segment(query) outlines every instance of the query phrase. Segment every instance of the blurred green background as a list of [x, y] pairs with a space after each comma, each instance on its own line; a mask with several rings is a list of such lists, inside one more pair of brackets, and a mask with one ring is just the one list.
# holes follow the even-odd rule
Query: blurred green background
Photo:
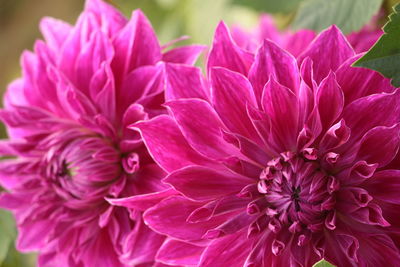
[[[294, 21], [303, 27], [314, 28], [301, 20], [301, 15], [314, 16], [314, 25], [320, 24], [318, 19], [327, 17], [322, 13], [325, 7], [333, 19], [340, 16], [331, 15], [341, 11], [334, 8], [335, 3], [343, 9], [343, 4], [348, 5], [360, 3], [364, 6], [369, 2], [369, 9], [350, 17], [361, 25], [368, 21], [382, 4], [387, 13], [391, 6], [400, 0], [263, 0], [107, 0], [116, 6], [129, 17], [133, 9], [140, 8], [144, 11], [152, 23], [162, 44], [185, 35], [192, 37], [185, 43], [198, 43], [210, 45], [215, 27], [220, 20], [225, 20], [229, 25], [238, 24], [246, 28], [252, 28], [257, 24], [259, 15], [262, 11], [274, 13], [278, 26], [283, 27]], [[8, 83], [20, 75], [19, 57], [23, 50], [32, 48], [35, 39], [41, 38], [38, 28], [39, 19], [45, 16], [50, 16], [74, 23], [84, 4], [84, 0], [0, 0], [0, 94], [4, 92]], [[22, 255], [15, 251], [13, 241], [16, 235], [14, 223], [10, 214], [0, 209], [0, 267], [24, 267], [35, 266], [35, 255]], [[5, 137], [4, 127], [0, 127], [0, 137]], [[324, 23], [340, 23], [333, 21], [324, 21]], [[339, 25], [343, 29], [347, 29], [345, 25]], [[292, 25], [294, 29], [297, 25]]]

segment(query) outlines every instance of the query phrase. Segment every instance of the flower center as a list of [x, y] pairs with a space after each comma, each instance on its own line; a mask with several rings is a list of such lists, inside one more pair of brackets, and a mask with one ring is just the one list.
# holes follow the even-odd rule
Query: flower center
[[67, 160], [63, 160], [60, 165], [60, 166], [54, 169], [54, 175], [60, 178], [70, 178], [72, 176], [71, 173], [70, 168], [69, 170], [68, 165], [66, 161]]
[[[117, 180], [122, 172], [122, 168], [120, 162], [120, 153], [110, 142], [97, 136], [74, 132], [70, 138], [52, 138], [50, 148], [47, 152], [44, 162], [44, 176], [53, 187], [58, 195], [62, 196], [65, 199], [97, 199], [97, 195], [101, 200], [104, 193], [108, 190], [109, 186]], [[61, 137], [67, 137], [64, 133]]]
[[293, 231], [299, 231], [306, 228], [312, 231], [319, 231], [323, 229], [324, 225], [329, 228], [334, 227], [334, 222], [325, 220], [332, 220], [334, 215], [335, 193], [339, 188], [339, 184], [337, 179], [322, 170], [319, 165], [317, 155], [315, 150], [312, 149], [300, 155], [290, 152], [282, 153], [280, 157], [275, 158], [267, 163], [266, 168], [261, 172], [258, 184], [258, 191], [263, 195], [264, 199], [267, 203], [266, 213], [274, 224], [293, 226]]

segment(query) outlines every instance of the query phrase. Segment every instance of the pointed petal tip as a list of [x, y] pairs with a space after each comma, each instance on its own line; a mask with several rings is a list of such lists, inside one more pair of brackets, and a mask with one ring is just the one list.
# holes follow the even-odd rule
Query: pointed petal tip
[[215, 239], [222, 236], [223, 234], [223, 232], [221, 230], [217, 229], [212, 229], [210, 230], [209, 230], [204, 234], [202, 238], [205, 239]]
[[327, 30], [331, 30], [337, 32], [342, 32], [340, 28], [335, 24], [333, 24], [328, 28], [327, 29]]
[[147, 21], [147, 18], [143, 11], [139, 8], [132, 11], [132, 17], [136, 16], [141, 19], [146, 19]]
[[48, 26], [46, 25], [50, 24], [55, 21], [59, 21], [57, 19], [49, 16], [45, 16], [41, 18], [39, 22], [39, 28], [42, 29], [42, 28]]
[[110, 3], [105, 2], [107, 1], [99, 0], [86, 0], [85, 2], [84, 9], [85, 11], [92, 10], [98, 10], [100, 5], [101, 6], [110, 8], [114, 8], [114, 6]]
[[262, 42], [261, 48], [262, 47], [266, 47], [273, 46], [281, 48], [281, 47], [276, 44], [276, 42], [270, 39], [266, 38], [264, 38]]
[[126, 199], [119, 198], [114, 198], [104, 197], [104, 201], [105, 199], [110, 205], [117, 206], [125, 206], [123, 205], [124, 201], [125, 200], [127, 199], [125, 198]]
[[216, 28], [216, 32], [218, 32], [220, 30], [225, 30], [229, 31], [229, 29], [225, 22], [222, 20], [220, 20]]
[[169, 116], [165, 115], [160, 115], [148, 120], [140, 120], [127, 126], [128, 130], [129, 129], [139, 130], [147, 125], [147, 124], [152, 123], [159, 120], [166, 118], [170, 119]]
[[222, 40], [227, 37], [230, 39], [232, 39], [229, 27], [228, 26], [222, 19], [218, 24], [216, 28], [214, 33], [214, 37], [213, 42], [214, 44], [221, 41]]
[[149, 25], [150, 28], [152, 28], [152, 24], [151, 23], [147, 17], [144, 13], [139, 7], [138, 9], [134, 9], [131, 14], [131, 16], [129, 20], [135, 24], [142, 23]]

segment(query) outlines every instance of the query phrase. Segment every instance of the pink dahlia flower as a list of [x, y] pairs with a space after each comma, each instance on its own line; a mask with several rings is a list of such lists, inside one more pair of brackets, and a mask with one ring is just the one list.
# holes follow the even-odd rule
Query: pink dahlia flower
[[145, 203], [140, 202], [134, 211], [112, 206], [104, 199], [131, 196], [144, 198], [156, 191], [168, 195], [168, 188], [159, 181], [165, 175], [149, 156], [139, 135], [126, 127], [133, 123], [161, 113], [164, 100], [165, 73], [162, 61], [178, 63], [192, 63], [203, 48], [199, 46], [180, 47], [163, 53], [153, 30], [145, 16], [139, 11], [134, 11], [129, 21], [112, 7], [99, 0], [89, 0], [75, 26], [50, 18], [43, 19], [40, 25], [45, 41], [36, 41], [34, 52], [24, 52], [22, 56], [23, 76], [9, 86], [0, 116], [7, 126], [10, 138], [0, 143], [1, 154], [10, 158], [0, 162], [0, 184], [9, 191], [0, 195], [0, 206], [13, 211], [17, 220], [19, 232], [17, 247], [19, 251], [40, 251], [39, 266], [69, 266], [112, 267], [125, 266], [149, 266], [154, 260], [154, 255], [165, 238], [153, 232], [142, 221], [141, 212]]
[[[222, 22], [217, 29], [207, 65], [210, 89], [193, 68], [191, 79], [188, 74], [172, 87], [167, 87], [169, 115], [162, 115], [145, 122], [135, 123], [155, 161], [169, 174], [163, 181], [177, 190], [181, 194], [167, 197], [144, 213], [145, 222], [155, 231], [169, 236], [158, 252], [156, 260], [166, 264], [208, 266], [310, 266], [323, 257], [337, 266], [392, 266], [400, 261], [400, 172], [399, 168], [400, 91], [392, 87], [387, 79], [370, 70], [351, 67], [352, 62], [359, 57], [337, 27], [333, 26], [323, 32], [296, 58], [270, 40], [264, 40], [255, 55], [242, 49], [233, 42], [226, 26]], [[174, 74], [184, 68], [168, 67], [167, 76], [173, 81]]]
[[[232, 29], [232, 36], [236, 43], [243, 48], [255, 52], [259, 44], [265, 39], [270, 39], [289, 52], [296, 56], [302, 53], [316, 36], [317, 34], [311, 30], [300, 30], [295, 32], [288, 30], [282, 32], [278, 30], [271, 17], [265, 14], [260, 17], [260, 21], [258, 26], [253, 32], [248, 32], [237, 26]], [[347, 35], [347, 39], [354, 49], [356, 53], [366, 52], [378, 39], [383, 33], [383, 32], [378, 25], [378, 19], [383, 15], [380, 13], [375, 16], [369, 24], [363, 27], [360, 31], [351, 33]]]

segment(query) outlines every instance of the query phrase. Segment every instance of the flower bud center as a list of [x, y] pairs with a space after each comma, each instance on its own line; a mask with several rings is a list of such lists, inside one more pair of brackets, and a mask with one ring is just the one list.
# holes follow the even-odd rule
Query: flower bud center
[[334, 192], [340, 187], [336, 178], [323, 171], [318, 162], [317, 154], [315, 149], [308, 149], [307, 155], [300, 155], [289, 152], [284, 153], [279, 157], [275, 158], [268, 162], [266, 168], [261, 172], [258, 184], [258, 189], [259, 193], [263, 194], [268, 204], [267, 209], [277, 211], [273, 213], [267, 211], [267, 215], [282, 224], [290, 225], [295, 224], [294, 230], [300, 228], [310, 227], [314, 230], [320, 230], [320, 227], [314, 226], [324, 223], [326, 217], [333, 211], [335, 203], [335, 196]]
[[65, 199], [91, 199], [102, 198], [104, 193], [112, 183], [116, 181], [122, 172], [122, 168], [120, 162], [120, 153], [109, 141], [97, 136], [82, 133], [78, 134], [71, 134], [71, 138], [63, 138], [51, 140], [51, 145], [45, 156], [43, 164], [44, 168], [44, 176], [47, 182], [51, 184], [57, 193], [59, 195]]

